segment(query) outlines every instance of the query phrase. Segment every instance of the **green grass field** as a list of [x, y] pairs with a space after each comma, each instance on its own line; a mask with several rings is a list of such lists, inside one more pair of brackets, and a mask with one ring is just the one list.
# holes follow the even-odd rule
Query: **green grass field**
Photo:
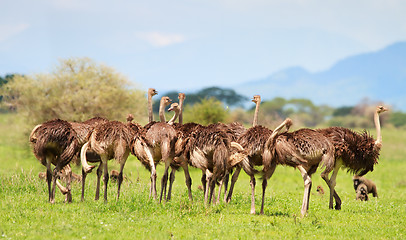
[[[201, 171], [191, 168], [194, 203], [188, 201], [187, 192], [182, 171], [177, 172], [172, 201], [161, 204], [149, 198], [149, 172], [141, 166], [133, 155], [128, 159], [124, 171], [127, 179], [123, 184], [119, 202], [115, 200], [117, 185], [113, 182], [109, 182], [108, 203], [93, 200], [95, 192], [95, 173], [89, 174], [86, 183], [86, 201], [80, 202], [81, 184], [76, 182], [73, 186], [73, 203], [69, 204], [64, 203], [64, 197], [57, 191], [55, 204], [49, 204], [46, 182], [38, 178], [38, 173], [46, 170], [34, 157], [28, 145], [28, 136], [22, 136], [20, 128], [13, 115], [0, 115], [0, 238], [9, 239], [173, 239], [269, 239], [273, 238], [294, 239], [406, 239], [406, 162], [403, 160], [406, 152], [406, 131], [382, 128], [384, 143], [379, 163], [373, 173], [368, 173], [366, 177], [373, 180], [378, 187], [379, 199], [370, 197], [370, 201], [366, 202], [355, 201], [355, 194], [352, 184], [352, 176], [344, 170], [338, 174], [336, 189], [343, 201], [341, 212], [328, 209], [328, 194], [320, 195], [316, 192], [316, 185], [322, 185], [326, 193], [328, 188], [320, 177], [320, 170], [313, 175], [313, 186], [308, 216], [300, 218], [300, 210], [303, 194], [303, 181], [298, 171], [292, 168], [279, 166], [268, 183], [264, 215], [250, 215], [250, 191], [249, 178], [241, 172], [231, 203], [205, 207], [203, 203], [203, 192], [199, 190]], [[257, 180], [256, 199], [257, 213], [260, 207], [261, 180]], [[117, 169], [117, 165], [112, 160], [109, 165], [109, 169]], [[158, 180], [162, 175], [162, 166], [158, 166]], [[80, 173], [80, 167], [75, 167], [73, 172]]]

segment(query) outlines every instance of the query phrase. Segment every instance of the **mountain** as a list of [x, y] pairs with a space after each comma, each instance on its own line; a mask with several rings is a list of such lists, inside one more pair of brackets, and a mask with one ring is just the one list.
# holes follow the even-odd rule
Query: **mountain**
[[238, 93], [251, 97], [256, 94], [260, 94], [263, 99], [271, 99], [275, 97], [292, 98], [306, 98], [312, 100], [316, 105], [325, 104], [336, 107], [341, 106], [352, 106], [357, 104], [363, 99], [367, 98], [373, 101], [381, 101], [392, 106], [396, 110], [406, 110], [406, 42], [400, 42], [389, 46], [379, 51], [361, 54], [346, 58], [338, 62], [328, 70], [312, 73], [300, 67], [293, 67], [277, 72], [266, 78], [247, 82], [237, 86], [233, 87]]

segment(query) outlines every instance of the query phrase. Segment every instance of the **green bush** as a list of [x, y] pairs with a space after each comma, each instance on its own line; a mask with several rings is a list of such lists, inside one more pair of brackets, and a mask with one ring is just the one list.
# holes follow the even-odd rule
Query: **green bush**
[[194, 104], [193, 106], [187, 105], [184, 111], [184, 122], [194, 122], [199, 123], [205, 125], [219, 122], [223, 122], [227, 119], [228, 115], [228, 111], [226, 110], [221, 102], [213, 98], [205, 98], [199, 103]]
[[146, 114], [146, 101], [143, 91], [138, 90], [132, 86], [126, 78], [111, 68], [97, 63], [87, 58], [76, 58], [72, 59], [61, 60], [60, 63], [52, 73], [40, 74], [28, 76], [15, 75], [7, 84], [3, 85], [1, 90], [5, 103], [10, 105], [17, 109], [17, 113], [31, 126], [54, 118], [59, 118], [71, 121], [82, 121], [95, 116], [102, 116], [110, 119], [125, 120], [127, 114], [132, 113], [136, 117], [136, 121], [147, 119]]

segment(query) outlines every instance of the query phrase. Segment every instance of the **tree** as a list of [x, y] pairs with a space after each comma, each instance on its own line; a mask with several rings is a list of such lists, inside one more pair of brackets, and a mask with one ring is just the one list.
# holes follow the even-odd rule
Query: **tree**
[[[12, 79], [13, 79], [13, 77], [17, 75], [14, 74], [8, 74], [3, 77], [0, 77], [0, 88], [7, 83]], [[4, 96], [0, 95], [0, 102], [2, 101], [3, 97]]]
[[1, 92], [4, 94], [4, 101], [16, 108], [18, 113], [26, 119], [31, 124], [37, 124], [53, 118], [59, 118], [70, 121], [82, 121], [95, 116], [102, 116], [111, 119], [124, 120], [127, 114], [132, 112], [138, 121], [146, 120], [146, 100], [144, 96], [144, 92], [136, 89], [132, 86], [126, 78], [118, 73], [112, 68], [96, 63], [90, 59], [86, 58], [76, 58], [72, 59], [61, 60], [60, 63], [52, 73], [46, 74], [40, 74], [29, 76], [14, 76], [7, 84], [3, 85]]
[[[205, 88], [200, 90], [195, 93], [186, 93], [185, 105], [193, 105], [200, 102], [204, 99], [209, 98], [214, 98], [221, 102], [227, 106], [232, 107], [238, 106], [242, 106], [244, 102], [248, 100], [248, 98], [237, 93], [232, 89], [216, 87]], [[173, 100], [173, 101], [177, 101], [178, 97], [178, 91], [171, 91], [164, 94], [163, 96], [167, 96]], [[153, 107], [155, 113], [159, 111], [159, 105], [160, 99], [155, 99]]]
[[220, 122], [224, 122], [226, 120], [228, 113], [224, 108], [223, 104], [218, 100], [214, 98], [205, 98], [199, 103], [193, 105], [186, 105], [184, 112], [184, 122], [194, 122], [199, 123], [203, 125]]

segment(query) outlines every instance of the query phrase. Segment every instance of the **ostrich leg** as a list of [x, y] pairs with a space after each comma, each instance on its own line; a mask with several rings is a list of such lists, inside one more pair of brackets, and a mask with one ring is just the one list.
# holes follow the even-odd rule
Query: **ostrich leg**
[[117, 201], [119, 200], [121, 185], [123, 181], [123, 169], [125, 165], [126, 161], [126, 160], [128, 157], [128, 153], [126, 153], [123, 157], [121, 161], [119, 162], [121, 162], [120, 167], [120, 171], [118, 177], [118, 186], [117, 197]]
[[161, 181], [161, 193], [159, 202], [161, 202], [163, 197], [166, 201], [166, 190], [168, 178], [168, 174], [170, 165], [170, 161], [167, 159], [165, 162], [165, 167], [164, 174]]
[[329, 172], [324, 171], [321, 175], [323, 179], [326, 183], [328, 186], [330, 191], [329, 202], [329, 208], [332, 209], [333, 209], [333, 197], [336, 203], [335, 208], [336, 210], [340, 210], [341, 208], [341, 200], [335, 190], [336, 182], [336, 178], [339, 170], [342, 164], [340, 163], [336, 163], [332, 174], [329, 180], [328, 176]]
[[173, 168], [172, 167], [169, 179], [169, 184], [167, 198], [168, 202], [171, 198], [171, 195], [173, 183], [175, 179], [175, 174], [176, 170]]
[[310, 189], [311, 191], [312, 182], [311, 178], [303, 167], [299, 165], [297, 168], [299, 169], [303, 178], [304, 182], [304, 194], [301, 212], [302, 217], [303, 216], [306, 214], [309, 207]]
[[108, 167], [108, 160], [106, 156], [103, 156], [101, 157], [102, 161], [104, 176], [104, 201], [107, 202], [107, 191], [109, 178]]
[[50, 161], [47, 161], [47, 165], [46, 178], [48, 187], [49, 201], [50, 203], [52, 199], [51, 198], [52, 193], [51, 189], [52, 179], [52, 173], [50, 163], [51, 165]]
[[[265, 193], [267, 185], [267, 179], [271, 178], [277, 166], [275, 162], [272, 162], [271, 165], [268, 170], [264, 173], [262, 185], [262, 198], [261, 209], [260, 214], [264, 214], [264, 209]], [[256, 203], [254, 202], [252, 202], [252, 205]], [[255, 214], [255, 210], [254, 208], [254, 212]], [[252, 212], [252, 209], [251, 210]]]
[[226, 201], [228, 204], [231, 200], [234, 187], [235, 183], [237, 180], [241, 170], [241, 166], [237, 165], [237, 166], [233, 175], [232, 176], [230, 187], [226, 200]]
[[184, 168], [185, 180], [188, 190], [188, 194], [190, 202], [191, 201], [193, 201], [191, 187], [192, 183], [192, 179], [191, 178], [188, 170], [188, 166], [187, 164], [183, 164], [182, 166], [183, 170]]
[[104, 164], [100, 163], [96, 173], [97, 173], [97, 183], [96, 187], [95, 200], [99, 200], [100, 190], [100, 183], [101, 177], [103, 173], [103, 165]]

